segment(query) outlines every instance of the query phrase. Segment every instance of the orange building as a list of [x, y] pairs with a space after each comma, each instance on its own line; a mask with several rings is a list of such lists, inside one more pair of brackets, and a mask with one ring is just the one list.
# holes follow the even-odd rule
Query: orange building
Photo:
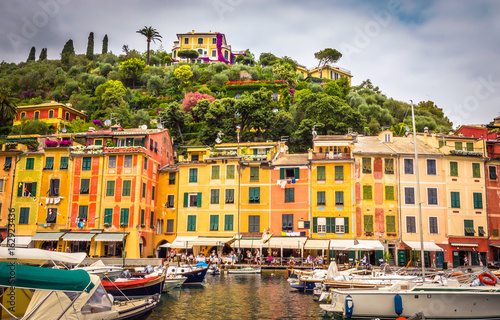
[[19, 106], [16, 108], [17, 114], [13, 124], [18, 126], [23, 118], [43, 121], [50, 125], [53, 124], [57, 128], [68, 124], [75, 119], [80, 119], [87, 120], [87, 115], [83, 112], [75, 109], [69, 104], [64, 104], [53, 101], [53, 102], [35, 105]]

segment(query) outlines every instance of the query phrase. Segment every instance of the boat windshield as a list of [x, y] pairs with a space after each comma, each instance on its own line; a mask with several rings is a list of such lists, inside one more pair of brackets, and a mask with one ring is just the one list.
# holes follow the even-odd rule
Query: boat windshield
[[108, 311], [112, 309], [112, 303], [109, 298], [101, 283], [95, 291], [90, 298], [82, 308], [81, 310], [82, 314], [91, 314], [103, 312]]

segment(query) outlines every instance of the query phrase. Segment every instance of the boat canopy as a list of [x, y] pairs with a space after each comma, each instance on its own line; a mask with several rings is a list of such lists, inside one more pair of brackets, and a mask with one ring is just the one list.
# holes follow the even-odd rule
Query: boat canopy
[[80, 264], [86, 257], [86, 253], [70, 253], [51, 251], [39, 249], [31, 248], [17, 248], [13, 249], [4, 247], [0, 247], [0, 261], [8, 262], [13, 260], [11, 259], [15, 259], [16, 263], [35, 264], [42, 265], [49, 261], [59, 262], [71, 264]]
[[83, 270], [66, 270], [43, 268], [16, 264], [12, 263], [0, 262], [0, 286], [33, 289], [66, 291], [81, 292], [90, 292], [94, 286], [88, 273]]

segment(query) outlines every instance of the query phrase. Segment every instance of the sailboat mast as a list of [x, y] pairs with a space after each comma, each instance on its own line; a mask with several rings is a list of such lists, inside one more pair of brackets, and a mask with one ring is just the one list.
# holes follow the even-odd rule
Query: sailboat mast
[[425, 281], [425, 265], [424, 252], [423, 229], [423, 225], [421, 207], [420, 183], [419, 172], [418, 156], [417, 147], [417, 140], [415, 120], [414, 111], [413, 101], [410, 99], [412, 111], [413, 134], [414, 142], [415, 157], [416, 179], [417, 186], [416, 190], [417, 194], [418, 212], [419, 216], [420, 243], [420, 251], [421, 259], [422, 277], [423, 281]]

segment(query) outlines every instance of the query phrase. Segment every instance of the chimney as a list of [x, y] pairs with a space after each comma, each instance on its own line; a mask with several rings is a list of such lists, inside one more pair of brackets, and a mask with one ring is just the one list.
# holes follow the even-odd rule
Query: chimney
[[427, 126], [425, 127], [424, 128], [424, 133], [428, 134], [429, 132], [429, 130]]
[[194, 32], [196, 31], [192, 30], [192, 34], [196, 33]]
[[454, 131], [451, 129], [450, 128], [449, 135], [454, 135]]

